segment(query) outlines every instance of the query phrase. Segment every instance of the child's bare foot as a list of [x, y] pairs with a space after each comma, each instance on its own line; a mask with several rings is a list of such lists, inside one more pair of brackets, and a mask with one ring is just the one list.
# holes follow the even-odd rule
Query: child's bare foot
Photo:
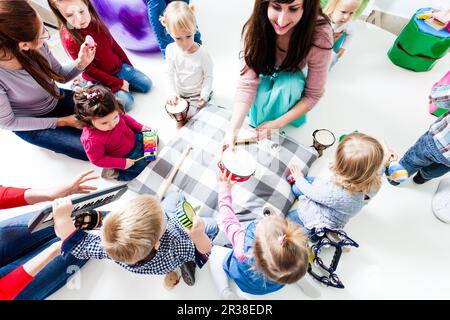
[[165, 275], [164, 282], [164, 287], [168, 290], [170, 290], [176, 286], [180, 281], [180, 276], [177, 272], [173, 271]]

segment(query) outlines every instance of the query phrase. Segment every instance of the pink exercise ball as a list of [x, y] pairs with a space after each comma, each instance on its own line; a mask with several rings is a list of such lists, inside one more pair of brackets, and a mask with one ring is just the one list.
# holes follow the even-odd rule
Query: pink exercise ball
[[150, 25], [147, 14], [147, 8], [145, 0], [92, 0], [93, 5], [96, 7], [98, 13], [102, 18], [117, 42], [122, 46], [131, 50], [145, 52], [155, 52], [159, 51], [158, 43]]

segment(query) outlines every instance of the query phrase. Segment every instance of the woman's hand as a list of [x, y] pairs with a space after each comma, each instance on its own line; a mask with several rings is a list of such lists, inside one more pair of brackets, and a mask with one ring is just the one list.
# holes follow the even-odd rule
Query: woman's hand
[[83, 123], [79, 122], [75, 115], [69, 115], [71, 116], [62, 117], [58, 118], [57, 122], [56, 127], [62, 127], [66, 126], [75, 128], [80, 129], [84, 128], [83, 127]]
[[235, 146], [237, 138], [237, 137], [233, 132], [229, 131], [226, 134], [222, 143], [222, 152], [226, 150], [224, 149], [231, 148], [231, 150], [235, 150]]
[[94, 190], [97, 190], [97, 187], [92, 186], [88, 185], [84, 185], [84, 183], [91, 180], [97, 179], [100, 177], [92, 175], [94, 172], [94, 170], [91, 170], [84, 172], [75, 178], [70, 184], [55, 188], [55, 189], [51, 190], [49, 195], [52, 200], [57, 198], [64, 197], [74, 194], [87, 194]]
[[83, 43], [80, 48], [80, 50], [78, 54], [78, 58], [76, 60], [76, 65], [77, 69], [82, 70], [83, 70], [92, 62], [95, 57], [96, 51], [96, 46], [92, 47], [87, 46], [87, 44]]
[[144, 125], [141, 130], [141, 132], [147, 131], [151, 131], [152, 130], [151, 127]]

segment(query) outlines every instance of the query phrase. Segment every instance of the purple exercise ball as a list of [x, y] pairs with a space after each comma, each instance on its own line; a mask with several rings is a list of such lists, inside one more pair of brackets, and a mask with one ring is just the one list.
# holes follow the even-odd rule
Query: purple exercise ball
[[108, 27], [117, 42], [122, 46], [130, 50], [146, 52], [155, 52], [159, 51], [158, 43], [150, 25], [147, 14], [147, 8], [145, 0], [91, 0], [96, 8], [98, 13]]

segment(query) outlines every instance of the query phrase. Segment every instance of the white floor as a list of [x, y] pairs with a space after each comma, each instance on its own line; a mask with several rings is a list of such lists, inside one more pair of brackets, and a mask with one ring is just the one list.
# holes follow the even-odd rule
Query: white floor
[[[342, 290], [324, 287], [308, 277], [308, 281], [317, 291], [318, 299], [449, 299], [450, 278], [447, 273], [450, 257], [447, 246], [450, 241], [450, 226], [438, 221], [431, 212], [431, 199], [439, 180], [419, 186], [409, 182], [397, 188], [385, 183], [377, 196], [346, 228], [350, 236], [359, 243], [361, 247], [343, 255], [337, 272], [347, 288]], [[394, 66], [386, 55], [395, 38], [389, 33], [371, 25], [360, 23], [353, 43], [344, 57], [329, 75], [325, 96], [309, 115], [308, 123], [299, 129], [285, 128], [286, 133], [309, 145], [312, 131], [317, 128], [328, 128], [338, 136], [356, 130], [384, 139], [401, 155], [413, 144], [435, 118], [427, 113], [427, 99], [431, 86], [450, 68], [450, 54], [440, 60], [430, 72], [416, 73]], [[165, 290], [162, 285], [163, 276], [145, 276], [132, 274], [109, 261], [89, 261], [77, 276], [68, 285], [52, 295], [49, 299], [218, 299], [209, 271], [209, 266], [197, 271], [197, 281], [193, 288], [182, 283], [171, 291]], [[218, 1], [197, 0], [199, 24], [204, 42], [213, 58], [215, 65], [214, 91], [216, 103], [231, 109], [240, 67], [238, 59], [241, 27], [251, 12], [253, 1], [230, 0]], [[26, 144], [10, 132], [0, 131], [3, 152], [0, 158], [1, 184], [7, 185], [36, 187], [53, 185], [68, 181], [77, 174], [92, 167], [89, 163], [79, 161]], [[136, 96], [136, 107], [130, 114], [142, 122], [158, 128], [162, 138], [167, 141], [175, 132], [175, 125], [163, 109], [167, 89], [163, 73], [163, 61], [160, 55], [141, 55], [130, 53], [131, 61], [153, 79], [154, 87], [150, 94]], [[249, 298], [276, 299], [312, 299], [295, 286], [288, 286], [278, 292], [261, 297], [249, 296]], [[334, 147], [315, 163], [310, 172], [315, 175], [325, 172], [336, 147]], [[29, 211], [30, 207], [1, 212], [1, 219]], [[135, 196], [129, 192], [119, 202], [125, 201]], [[110, 185], [105, 181], [97, 181], [99, 187]]]

